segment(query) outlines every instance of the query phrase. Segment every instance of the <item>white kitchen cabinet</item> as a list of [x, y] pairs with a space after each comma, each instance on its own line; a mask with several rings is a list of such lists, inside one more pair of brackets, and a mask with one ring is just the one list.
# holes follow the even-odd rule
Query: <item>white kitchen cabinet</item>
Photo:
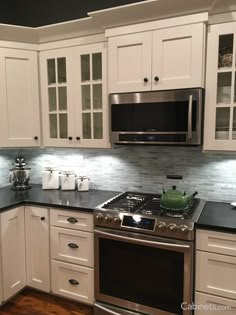
[[205, 120], [204, 133], [204, 150], [211, 150], [236, 151], [236, 57], [236, 22], [222, 24], [210, 25], [208, 29], [207, 59], [206, 78]]
[[178, 26], [160, 29], [153, 31], [116, 36], [108, 38], [109, 82], [109, 93], [143, 91], [173, 89], [200, 87], [204, 86], [203, 76], [204, 62], [204, 53], [205, 27], [203, 23], [197, 23], [195, 24]]
[[26, 271], [25, 248], [25, 235], [24, 212], [24, 207], [19, 207], [14, 209], [1, 213], [1, 237], [2, 259], [3, 300], [5, 301], [25, 287], [26, 283]]
[[[234, 314], [236, 305], [236, 238], [235, 234], [226, 233], [202, 230], [197, 230], [196, 235], [196, 262], [195, 285], [195, 303], [216, 305], [217, 307], [224, 306], [229, 306], [224, 310], [225, 314]], [[209, 308], [209, 314], [216, 314], [220, 311], [213, 308]], [[205, 314], [206, 310], [202, 309], [198, 309], [196, 313], [197, 315], [201, 315]]]
[[48, 292], [50, 291], [50, 267], [49, 244], [49, 210], [46, 208], [42, 208], [29, 206], [25, 206], [25, 224], [26, 246], [26, 256], [27, 278], [27, 284], [28, 286]]
[[37, 58], [37, 52], [28, 50], [0, 48], [0, 107], [1, 111], [0, 122], [0, 146], [5, 147], [34, 147], [39, 146], [41, 137], [40, 132], [40, 120], [39, 97], [38, 67]]
[[50, 210], [50, 232], [51, 254], [51, 272], [52, 292], [57, 294], [90, 304], [94, 304], [94, 267], [93, 218], [92, 214], [76, 211], [55, 210]]
[[58, 49], [40, 52], [41, 88], [41, 93], [43, 113], [43, 122], [44, 146], [69, 147], [108, 147], [108, 123], [107, 119], [108, 111], [107, 105], [106, 78], [106, 49], [102, 43]]

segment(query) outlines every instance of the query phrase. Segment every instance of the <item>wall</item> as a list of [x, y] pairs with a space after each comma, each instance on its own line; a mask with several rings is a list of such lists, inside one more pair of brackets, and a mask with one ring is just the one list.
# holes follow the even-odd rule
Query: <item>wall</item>
[[198, 191], [201, 198], [205, 198], [209, 200], [236, 201], [236, 156], [232, 153], [202, 153], [201, 148], [197, 147], [176, 147], [154, 146], [116, 146], [112, 149], [56, 149], [0, 150], [0, 185], [4, 186], [9, 184], [8, 177], [10, 167], [14, 161], [14, 157], [20, 153], [24, 155], [32, 171], [31, 183], [41, 183], [41, 173], [44, 166], [51, 165], [58, 166], [61, 170], [66, 169], [72, 169], [79, 175], [83, 175], [87, 174], [90, 178], [91, 188], [104, 190], [127, 191], [161, 192], [166, 174], [178, 174], [183, 175], [187, 183], [187, 191], [191, 192]]

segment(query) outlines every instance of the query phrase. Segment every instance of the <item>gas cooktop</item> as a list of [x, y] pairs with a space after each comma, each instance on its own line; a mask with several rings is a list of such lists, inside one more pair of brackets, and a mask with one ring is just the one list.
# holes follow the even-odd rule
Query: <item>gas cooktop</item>
[[161, 208], [160, 203], [161, 194], [156, 194], [133, 192], [126, 192], [121, 194], [120, 194], [100, 205], [96, 208], [94, 213], [95, 219], [95, 226], [100, 226], [119, 229], [132, 229], [140, 232], [156, 234], [162, 236], [191, 240], [194, 238], [194, 224], [198, 219], [205, 204], [205, 201], [198, 198], [194, 198], [187, 209], [180, 211], [169, 211]]

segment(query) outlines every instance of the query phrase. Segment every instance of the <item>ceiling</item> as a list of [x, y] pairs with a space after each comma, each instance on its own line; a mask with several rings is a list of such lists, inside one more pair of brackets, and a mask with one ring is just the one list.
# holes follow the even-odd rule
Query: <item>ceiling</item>
[[79, 19], [87, 16], [87, 12], [90, 12], [122, 5], [140, 2], [143, 0], [72, 0], [42, 0], [38, 1], [28, 0], [1, 0], [0, 23], [5, 24], [17, 25], [24, 26], [35, 27], [63, 22], [71, 20]]

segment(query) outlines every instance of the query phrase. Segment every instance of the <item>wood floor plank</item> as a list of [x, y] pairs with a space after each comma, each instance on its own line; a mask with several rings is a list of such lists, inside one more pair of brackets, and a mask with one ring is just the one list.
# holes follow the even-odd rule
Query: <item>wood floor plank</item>
[[31, 289], [27, 288], [16, 296], [12, 298], [9, 302], [0, 307], [0, 315], [93, 315], [93, 308], [89, 306], [73, 301], [69, 300], [56, 296], [41, 292]]

